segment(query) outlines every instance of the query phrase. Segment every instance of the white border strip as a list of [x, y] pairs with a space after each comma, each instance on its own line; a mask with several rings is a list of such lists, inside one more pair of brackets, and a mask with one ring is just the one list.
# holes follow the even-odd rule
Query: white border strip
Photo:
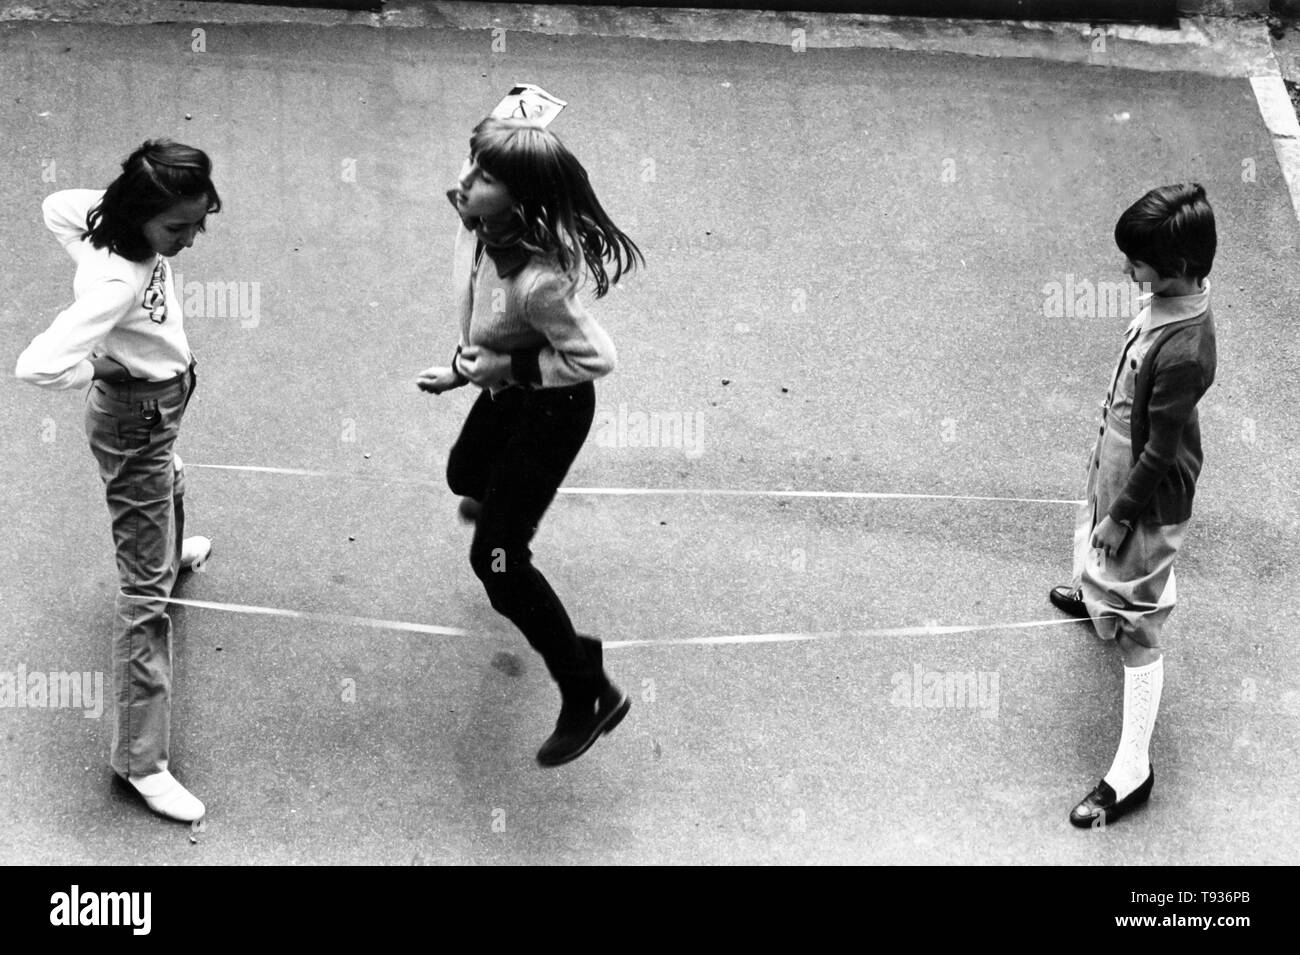
[[1283, 80], [1280, 75], [1258, 75], [1249, 78], [1264, 122], [1272, 137], [1274, 148], [1288, 188], [1296, 217], [1300, 221], [1300, 122]]
[[[559, 494], [591, 496], [700, 496], [831, 499], [852, 500], [925, 500], [1024, 504], [1079, 505], [1081, 500], [930, 494], [893, 492], [763, 490], [692, 488], [604, 488], [560, 487]], [[196, 464], [187, 462], [186, 467], [227, 471], [339, 479], [435, 487], [444, 487], [443, 482], [422, 479], [311, 469], [234, 465]]]

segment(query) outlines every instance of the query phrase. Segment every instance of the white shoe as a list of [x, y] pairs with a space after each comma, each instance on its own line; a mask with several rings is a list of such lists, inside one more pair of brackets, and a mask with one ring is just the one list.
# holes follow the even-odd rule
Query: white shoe
[[192, 822], [205, 817], [205, 805], [194, 796], [166, 770], [149, 776], [129, 780], [132, 786], [142, 795], [150, 809], [164, 816], [181, 821]]
[[209, 538], [201, 536], [195, 536], [183, 539], [180, 563], [180, 570], [201, 572], [204, 564], [210, 554], [213, 545]]

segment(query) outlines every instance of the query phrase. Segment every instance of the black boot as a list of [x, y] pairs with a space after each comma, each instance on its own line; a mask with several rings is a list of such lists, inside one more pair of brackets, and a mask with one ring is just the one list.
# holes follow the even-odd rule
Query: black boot
[[586, 658], [587, 670], [581, 674], [555, 674], [562, 696], [562, 706], [554, 731], [538, 751], [537, 760], [541, 766], [557, 766], [578, 758], [602, 735], [611, 732], [626, 715], [630, 707], [630, 698], [609, 679], [603, 668], [601, 641], [580, 634], [578, 639]]

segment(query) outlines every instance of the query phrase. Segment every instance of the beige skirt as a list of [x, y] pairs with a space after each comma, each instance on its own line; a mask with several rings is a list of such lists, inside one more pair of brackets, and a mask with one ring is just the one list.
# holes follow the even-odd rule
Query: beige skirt
[[1185, 534], [1187, 522], [1165, 525], [1139, 520], [1116, 553], [1107, 558], [1100, 549], [1092, 548], [1090, 541], [1093, 530], [1123, 489], [1132, 468], [1131, 441], [1127, 422], [1108, 415], [1105, 430], [1099, 437], [1089, 461], [1086, 498], [1077, 513], [1074, 541], [1074, 585], [1081, 588], [1084, 601], [1099, 637], [1108, 640], [1123, 635], [1148, 648], [1159, 648], [1162, 625], [1175, 605], [1177, 594], [1173, 563]]

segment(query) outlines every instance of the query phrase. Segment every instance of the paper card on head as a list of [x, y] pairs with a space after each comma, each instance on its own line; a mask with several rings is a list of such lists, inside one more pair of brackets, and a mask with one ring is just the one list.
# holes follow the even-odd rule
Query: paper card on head
[[510, 118], [531, 120], [543, 127], [547, 126], [567, 104], [534, 84], [516, 84], [491, 113], [492, 118], [505, 119]]

